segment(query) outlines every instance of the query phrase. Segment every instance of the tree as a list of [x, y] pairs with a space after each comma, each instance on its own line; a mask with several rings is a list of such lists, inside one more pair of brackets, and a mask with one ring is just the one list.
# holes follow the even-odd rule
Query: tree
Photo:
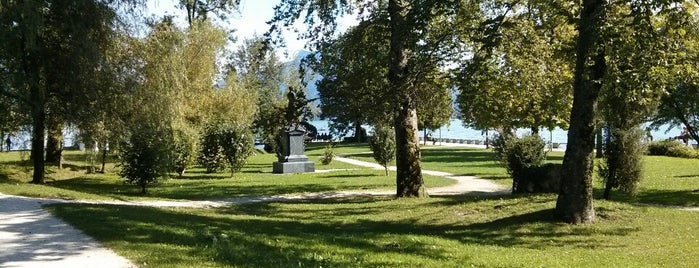
[[160, 178], [167, 176], [169, 171], [172, 170], [172, 143], [171, 130], [164, 128], [157, 122], [138, 121], [132, 126], [129, 140], [121, 145], [122, 150], [120, 156], [122, 169], [119, 172], [120, 176], [124, 177], [127, 183], [138, 185], [141, 189], [141, 194], [147, 194], [146, 188], [150, 185], [157, 183]]
[[386, 121], [390, 116], [391, 108], [388, 93], [388, 85], [386, 77], [388, 69], [385, 63], [388, 58], [388, 26], [385, 18], [380, 17], [370, 21], [362, 21], [358, 26], [350, 28], [347, 32], [330, 43], [322, 45], [317, 54], [311, 54], [305, 59], [308, 67], [318, 74], [321, 78], [316, 84], [319, 95], [320, 105], [320, 117], [332, 121], [334, 127], [341, 132], [346, 128], [355, 127], [355, 140], [361, 141], [361, 124], [372, 124], [379, 121]]
[[209, 13], [213, 13], [221, 19], [225, 20], [232, 10], [236, 9], [240, 5], [240, 0], [179, 0], [179, 6], [185, 8], [187, 12], [187, 19], [191, 28], [196, 21], [204, 21], [208, 19]]
[[384, 124], [376, 124], [374, 128], [372, 137], [370, 141], [370, 147], [373, 153], [373, 157], [378, 163], [384, 167], [386, 176], [388, 176], [388, 165], [395, 157], [395, 134], [392, 128]]
[[651, 128], [658, 129], [664, 125], [672, 127], [686, 127], [690, 136], [699, 144], [699, 71], [696, 67], [696, 62], [699, 57], [699, 23], [696, 13], [699, 8], [699, 3], [688, 1], [683, 1], [674, 8], [665, 8], [658, 14], [662, 16], [660, 21], [664, 23], [659, 37], [666, 45], [666, 50], [662, 51], [662, 55], [669, 66], [665, 67], [665, 74], [669, 76], [664, 87], [667, 91], [662, 94], [661, 101], [657, 111], [651, 117]]
[[[571, 90], [573, 71], [573, 48], [574, 33], [569, 11], [563, 12], [556, 6], [562, 3], [522, 1], [487, 2], [483, 6], [472, 12], [477, 18], [478, 23], [475, 27], [468, 25], [459, 28], [461, 41], [464, 45], [456, 51], [458, 58], [469, 59], [458, 63], [462, 65], [455, 70], [453, 82], [460, 92], [457, 100], [461, 118], [466, 125], [478, 129], [487, 129], [494, 128], [506, 133], [516, 128], [529, 128], [536, 132], [542, 127], [552, 129], [557, 126], [566, 129], [572, 102]], [[567, 6], [569, 2], [563, 2], [564, 8], [576, 10]]]
[[570, 128], [568, 132], [568, 143], [564, 157], [561, 181], [561, 188], [556, 205], [555, 214], [564, 221], [571, 223], [589, 223], [595, 221], [595, 211], [593, 205], [592, 187], [593, 155], [595, 132], [595, 121], [597, 114], [596, 106], [602, 85], [599, 81], [603, 80], [606, 69], [605, 54], [601, 48], [600, 31], [604, 23], [607, 1], [603, 0], [583, 0], [580, 18], [577, 28], [578, 32], [576, 56], [573, 102], [570, 119]]
[[91, 80], [86, 78], [93, 77], [104, 60], [104, 47], [110, 40], [115, 13], [106, 1], [50, 1], [3, 1], [0, 6], [0, 35], [5, 42], [0, 51], [3, 74], [12, 83], [1, 89], [0, 94], [16, 99], [29, 107], [32, 129], [32, 155], [34, 170], [32, 183], [44, 183], [44, 144], [48, 110], [57, 102], [70, 106], [79, 102], [71, 98], [88, 95]]
[[[639, 127], [653, 111], [658, 103], [668, 79], [667, 70], [673, 67], [663, 62], [670, 62], [668, 56], [673, 49], [667, 40], [671, 40], [668, 29], [673, 27], [670, 22], [677, 11], [658, 9], [658, 5], [649, 1], [639, 1], [637, 2], [614, 2], [607, 7], [608, 15], [602, 32], [606, 59], [606, 69], [600, 99], [601, 114], [606, 128], [605, 155], [606, 164], [602, 168], [606, 184], [603, 198], [609, 198], [611, 189], [618, 188], [628, 194], [634, 194], [642, 173], [642, 163], [641, 159], [643, 152], [641, 142], [643, 134]], [[646, 53], [636, 53], [640, 50]]]
[[388, 59], [385, 63], [388, 70], [387, 77], [389, 95], [394, 97], [393, 108], [397, 150], [396, 154], [397, 174], [397, 197], [417, 197], [424, 196], [424, 183], [421, 170], [417, 120], [417, 106], [420, 100], [416, 98], [416, 88], [411, 86], [415, 78], [420, 76], [423, 66], [431, 66], [441, 58], [435, 53], [427, 53], [427, 51], [437, 51], [439, 47], [451, 35], [448, 23], [456, 21], [455, 11], [459, 6], [459, 1], [425, 1], [418, 4], [405, 0], [391, 0], [387, 2], [358, 1], [354, 2], [340, 1], [321, 2], [307, 1], [284, 1], [275, 8], [275, 16], [271, 22], [273, 29], [266, 35], [271, 38], [273, 33], [286, 25], [290, 25], [306, 11], [305, 22], [311, 25], [310, 30], [303, 36], [313, 38], [321, 43], [331, 38], [336, 25], [335, 18], [340, 14], [351, 10], [356, 7], [364, 14], [376, 14], [387, 11], [389, 40]]

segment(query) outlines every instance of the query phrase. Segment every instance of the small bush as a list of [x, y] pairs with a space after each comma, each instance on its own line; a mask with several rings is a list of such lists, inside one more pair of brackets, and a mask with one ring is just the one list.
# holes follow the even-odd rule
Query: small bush
[[624, 129], [614, 128], [607, 126], [605, 131], [604, 150], [604, 161], [598, 164], [599, 175], [605, 184], [604, 198], [609, 200], [611, 189], [618, 189], [627, 194], [634, 195], [642, 176], [642, 161], [641, 157], [645, 148], [641, 142], [644, 132], [638, 128]]
[[542, 166], [546, 158], [546, 152], [544, 149], [546, 144], [538, 135], [529, 135], [519, 138], [513, 135], [498, 135], [493, 140], [491, 144], [496, 155], [507, 170], [513, 179], [512, 193], [531, 192], [526, 189], [533, 189], [539, 187], [532, 187], [532, 185], [539, 183], [531, 180], [539, 180], [536, 174], [532, 175], [532, 172], [536, 173], [534, 168]]
[[135, 184], [141, 187], [141, 193], [145, 195], [147, 186], [157, 183], [159, 178], [166, 177], [171, 168], [172, 160], [172, 140], [171, 131], [151, 126], [145, 125], [139, 126], [135, 126], [132, 130], [128, 142], [123, 143], [120, 147], [121, 169], [119, 174], [126, 179], [126, 183]]
[[199, 155], [198, 158], [198, 163], [206, 169], [206, 173], [212, 173], [224, 170], [225, 168], [225, 156], [221, 144], [219, 143], [220, 129], [215, 126], [211, 125], [205, 128], [201, 138]]
[[240, 128], [227, 128], [220, 131], [219, 143], [223, 150], [224, 158], [232, 174], [239, 171], [247, 162], [248, 157], [253, 154], [254, 148], [254, 142], [252, 133], [248, 129]]
[[240, 170], [246, 162], [248, 157], [253, 153], [254, 148], [253, 137], [249, 130], [242, 128], [229, 127], [222, 125], [213, 124], [206, 127], [202, 138], [200, 154], [198, 160], [201, 165], [205, 167], [207, 173], [222, 171], [228, 166], [232, 174]]
[[370, 146], [373, 153], [373, 157], [378, 163], [384, 167], [386, 176], [388, 176], [388, 165], [395, 157], [396, 150], [395, 133], [393, 129], [389, 127], [382, 124], [377, 124], [374, 128], [372, 137], [370, 140]]
[[648, 146], [647, 151], [649, 155], [664, 156], [678, 157], [685, 158], [699, 158], [699, 152], [695, 149], [689, 147], [676, 140], [668, 140], [664, 141], [651, 142]]
[[196, 159], [196, 138], [181, 130], [177, 130], [179, 131], [175, 131], [175, 140], [174, 145], [175, 151], [173, 167], [181, 178], [184, 174], [186, 169], [194, 163]]
[[331, 143], [331, 144], [326, 145], [322, 156], [321, 158], [321, 162], [323, 165], [327, 165], [331, 163], [335, 155], [334, 152], [334, 144]]

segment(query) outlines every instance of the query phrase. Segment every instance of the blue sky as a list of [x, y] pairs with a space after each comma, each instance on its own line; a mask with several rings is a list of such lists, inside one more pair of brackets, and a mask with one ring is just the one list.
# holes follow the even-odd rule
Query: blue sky
[[[236, 29], [236, 34], [239, 42], [256, 34], [261, 35], [265, 33], [270, 27], [265, 23], [273, 17], [273, 8], [281, 1], [277, 0], [241, 0], [239, 11], [228, 21], [230, 28]], [[178, 0], [151, 0], [147, 2], [147, 9], [146, 14], [153, 14], [157, 16], [168, 15], [173, 15], [177, 17], [179, 22], [184, 25], [186, 22], [186, 12], [176, 8]], [[290, 30], [284, 32], [283, 36], [286, 43], [286, 48], [280, 49], [280, 56], [286, 59], [294, 56], [298, 51], [303, 49], [308, 40], [297, 40], [297, 34]], [[338, 21], [339, 28], [343, 31], [349, 27], [357, 23], [356, 19], [351, 16], [345, 16]], [[302, 31], [305, 29], [302, 23], [297, 23], [296, 28]]]

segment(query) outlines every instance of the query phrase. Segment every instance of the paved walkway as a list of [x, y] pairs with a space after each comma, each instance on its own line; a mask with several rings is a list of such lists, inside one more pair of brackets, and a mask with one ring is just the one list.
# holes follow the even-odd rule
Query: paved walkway
[[136, 267], [126, 259], [103, 247], [93, 239], [85, 234], [60, 220], [41, 208], [43, 204], [55, 203], [58, 201], [4, 195], [0, 193], [0, 267], [63, 267], [67, 268], [88, 267], [111, 268]]

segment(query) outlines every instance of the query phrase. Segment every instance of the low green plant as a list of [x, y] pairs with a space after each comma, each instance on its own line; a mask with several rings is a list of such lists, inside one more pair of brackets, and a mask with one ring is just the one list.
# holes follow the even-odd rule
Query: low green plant
[[175, 150], [174, 161], [173, 166], [175, 171], [181, 178], [183, 176], [187, 168], [194, 164], [196, 157], [196, 139], [193, 135], [182, 130], [176, 130], [175, 133], [175, 139], [174, 144]]
[[598, 175], [605, 184], [605, 188], [603, 196], [606, 200], [610, 198], [611, 190], [618, 189], [625, 194], [632, 195], [636, 193], [638, 185], [642, 177], [643, 166], [642, 163], [642, 156], [645, 149], [641, 141], [644, 133], [640, 128], [622, 129], [606, 126], [604, 142], [604, 161], [598, 163]]
[[324, 149], [323, 153], [320, 159], [321, 159], [321, 163], [324, 165], [328, 165], [332, 162], [334, 157], [335, 157], [334, 149], [334, 145], [335, 144], [331, 143], [327, 145], [326, 145]]
[[199, 164], [206, 169], [206, 173], [214, 173], [225, 169], [225, 157], [224, 152], [219, 140], [221, 135], [221, 129], [215, 125], [207, 125], [204, 129], [201, 137], [199, 154], [197, 160]]
[[687, 146], [676, 140], [667, 140], [661, 141], [653, 142], [649, 144], [647, 149], [648, 155], [665, 156], [677, 157], [686, 158], [699, 158], [699, 151], [698, 151]]
[[385, 171], [385, 175], [388, 176], [388, 165], [395, 157], [396, 152], [396, 148], [395, 133], [393, 129], [388, 126], [384, 124], [377, 124], [373, 130], [373, 135], [370, 140], [370, 147], [373, 153], [373, 156], [377, 163], [383, 166]]
[[121, 169], [118, 173], [130, 184], [135, 184], [141, 187], [141, 193], [145, 195], [147, 186], [157, 183], [159, 179], [168, 176], [168, 172], [172, 170], [172, 137], [169, 135], [171, 131], [150, 125], [145, 123], [133, 127], [128, 141], [123, 143], [120, 147], [120, 151]]
[[494, 148], [496, 154], [500, 159], [513, 179], [512, 188], [513, 193], [518, 192], [531, 192], [527, 190], [536, 188], [534, 187], [525, 187], [525, 185], [530, 185], [539, 180], [539, 175], [549, 173], [549, 169], [542, 171], [532, 169], [543, 165], [546, 159], [546, 153], [545, 149], [546, 143], [537, 135], [526, 135], [521, 138], [514, 137], [514, 136], [497, 138]]
[[254, 150], [253, 137], [252, 132], [245, 128], [226, 128], [220, 132], [219, 142], [223, 150], [223, 154], [229, 169], [230, 169], [231, 175], [239, 171], [247, 162], [248, 157], [253, 154]]

